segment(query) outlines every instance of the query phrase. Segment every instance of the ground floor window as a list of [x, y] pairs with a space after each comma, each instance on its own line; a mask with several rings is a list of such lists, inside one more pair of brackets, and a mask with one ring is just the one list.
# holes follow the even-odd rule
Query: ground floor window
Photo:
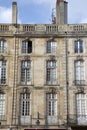
[[21, 124], [24, 124], [25, 125], [30, 123], [30, 93], [22, 93], [20, 96], [20, 120]]
[[5, 94], [0, 93], [0, 120], [4, 120], [5, 114]]
[[46, 112], [47, 118], [47, 123], [49, 124], [53, 124], [57, 123], [57, 94], [53, 93], [47, 93], [46, 96], [46, 108], [47, 114]]
[[76, 111], [77, 117], [76, 115], [77, 119], [78, 124], [87, 124], [87, 99], [86, 94], [80, 93], [78, 94], [76, 94]]

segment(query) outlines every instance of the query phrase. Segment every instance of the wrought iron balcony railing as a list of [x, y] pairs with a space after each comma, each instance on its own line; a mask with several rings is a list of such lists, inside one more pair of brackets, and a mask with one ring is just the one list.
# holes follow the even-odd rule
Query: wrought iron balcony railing
[[0, 78], [0, 86], [6, 85], [6, 78], [2, 78], [1, 80]]
[[78, 86], [85, 85], [85, 80], [76, 80], [74, 81], [75, 85], [80, 85]]
[[0, 121], [3, 120], [5, 120], [5, 115], [0, 115]]
[[87, 115], [83, 115], [79, 114], [81, 115], [69, 115], [69, 125], [87, 125]]

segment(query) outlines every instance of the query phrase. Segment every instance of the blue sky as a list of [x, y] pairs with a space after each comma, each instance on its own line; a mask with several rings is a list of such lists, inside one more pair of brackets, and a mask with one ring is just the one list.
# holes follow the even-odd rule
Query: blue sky
[[[0, 0], [0, 23], [11, 23], [12, 9], [11, 10], [12, 2], [15, 1], [17, 2], [18, 10], [18, 23], [29, 24], [47, 24], [51, 23], [51, 18], [52, 8], [55, 8], [56, 4], [56, 0]], [[67, 0], [68, 2], [68, 22], [69, 24], [80, 23], [87, 23], [87, 15], [86, 11], [87, 7], [87, 0], [81, 0], [83, 1], [77, 0]]]

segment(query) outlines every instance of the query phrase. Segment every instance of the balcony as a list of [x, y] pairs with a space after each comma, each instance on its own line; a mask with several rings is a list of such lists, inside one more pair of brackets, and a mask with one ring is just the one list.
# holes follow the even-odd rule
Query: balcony
[[0, 79], [0, 86], [5, 86], [6, 84], [6, 78], [2, 79]]
[[9, 26], [11, 25], [7, 24], [0, 24], [0, 31], [9, 31]]
[[72, 126], [76, 125], [81, 126], [79, 125], [83, 126], [87, 126], [87, 115], [69, 115], [69, 125]]
[[39, 115], [36, 116], [38, 117], [33, 117], [32, 115], [24, 116], [19, 116], [19, 125], [22, 126], [30, 126], [28, 125], [32, 126], [39, 125], [37, 126], [42, 126], [42, 125], [47, 127], [50, 126], [58, 126], [59, 124], [58, 116], [57, 115], [55, 116], [51, 116], [43, 115], [39, 114]]
[[76, 80], [75, 79], [74, 84], [80, 86], [85, 85], [85, 80]]
[[5, 120], [5, 115], [0, 115], [0, 121]]
[[55, 86], [57, 85], [57, 81], [55, 80], [56, 81], [49, 80], [51, 81], [46, 81], [46, 85], [52, 86], [50, 85]]
[[46, 116], [46, 124], [51, 125], [57, 125], [58, 123], [58, 116]]
[[17, 28], [16, 35], [20, 35], [21, 34], [29, 36], [30, 35], [34, 36], [37, 35], [37, 36], [39, 35], [43, 36], [41, 35], [52, 35], [52, 37], [54, 33], [56, 37], [60, 36], [66, 36], [66, 33], [64, 32], [67, 32], [67, 37], [68, 35], [71, 36], [69, 35], [73, 36], [71, 35], [76, 36], [77, 34], [80, 35], [87, 34], [87, 24], [67, 24], [63, 25], [53, 24], [18, 24], [18, 26], [14, 26], [13, 24], [0, 24], [0, 33], [3, 37], [3, 33], [5, 35], [11, 35], [15, 34], [14, 32], [15, 28], [16, 30]]

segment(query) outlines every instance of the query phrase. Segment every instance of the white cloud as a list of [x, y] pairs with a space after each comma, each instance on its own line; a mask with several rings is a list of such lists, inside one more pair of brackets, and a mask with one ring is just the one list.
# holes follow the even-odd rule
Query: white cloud
[[69, 23], [87, 23], [87, 12], [86, 14], [87, 6], [87, 0], [81, 0], [83, 1], [75, 0], [68, 0], [68, 5], [69, 19]]
[[12, 15], [11, 8], [0, 7], [0, 23], [11, 23], [11, 17]]
[[[1, 7], [0, 8], [0, 23], [11, 23], [12, 21], [12, 9], [11, 8]], [[21, 21], [22, 20], [18, 19], [18, 23], [21, 23]]]
[[81, 19], [80, 23], [87, 23], [87, 18], [86, 18], [82, 20]]

